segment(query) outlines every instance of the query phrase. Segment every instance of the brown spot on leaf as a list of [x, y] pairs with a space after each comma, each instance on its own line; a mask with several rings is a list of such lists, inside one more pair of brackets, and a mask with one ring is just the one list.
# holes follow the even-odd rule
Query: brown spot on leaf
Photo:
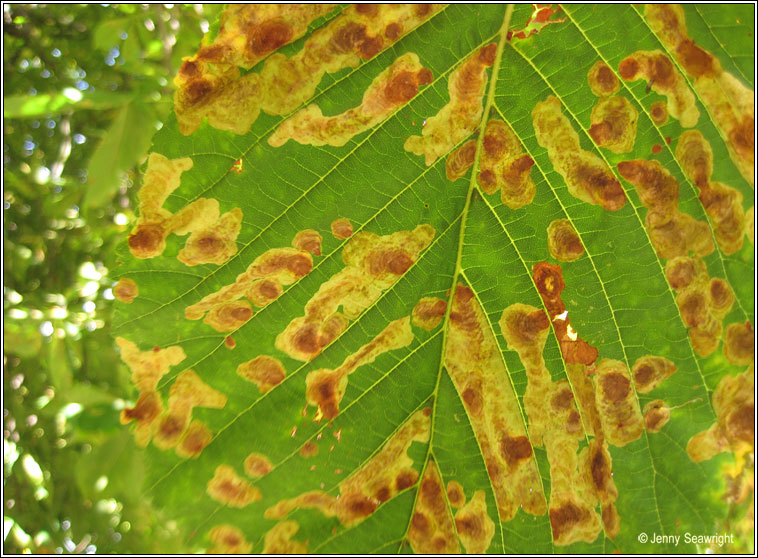
[[135, 281], [129, 278], [121, 277], [114, 286], [112, 290], [114, 297], [121, 302], [128, 304], [132, 303], [139, 293], [138, 285]]
[[215, 526], [210, 530], [209, 535], [210, 540], [216, 545], [207, 551], [211, 554], [250, 554], [253, 545], [247, 541], [241, 530], [231, 525], [224, 524]]
[[312, 255], [319, 256], [321, 255], [321, 248], [322, 238], [321, 234], [316, 231], [308, 228], [307, 230], [299, 231], [295, 236], [292, 242], [292, 246], [297, 249], [311, 253]]
[[603, 430], [609, 443], [616, 446], [623, 446], [639, 438], [642, 433], [643, 422], [637, 399], [629, 378], [629, 370], [623, 362], [609, 359], [601, 359], [596, 366], [596, 404]]
[[644, 413], [644, 420], [645, 428], [648, 433], [656, 433], [660, 431], [670, 419], [670, 409], [663, 400], [658, 399], [647, 403], [643, 411]]
[[331, 230], [334, 237], [338, 239], [345, 239], [350, 237], [353, 233], [353, 227], [349, 220], [345, 218], [338, 218], [332, 222], [331, 226]]
[[668, 110], [666, 104], [662, 101], [657, 101], [652, 104], [649, 110], [650, 116], [656, 126], [662, 126], [667, 122], [668, 118]]
[[632, 368], [632, 374], [635, 383], [636, 391], [640, 393], [649, 393], [663, 381], [675, 373], [677, 369], [676, 365], [671, 361], [663, 357], [650, 355], [646, 355], [637, 359]]
[[745, 365], [754, 363], [754, 354], [755, 334], [751, 323], [747, 321], [743, 323], [734, 323], [727, 326], [725, 332], [723, 352], [726, 359], [733, 364], [738, 365]]
[[408, 539], [414, 552], [420, 554], [459, 553], [459, 546], [452, 520], [445, 499], [444, 490], [436, 462], [429, 460], [420, 487], [420, 493], [415, 504], [413, 518], [408, 530]]
[[281, 521], [265, 533], [262, 554], [270, 554], [283, 555], [288, 554], [305, 555], [307, 551], [307, 542], [304, 543], [291, 539], [299, 529], [299, 525], [296, 521], [290, 520], [285, 521]]
[[261, 394], [265, 393], [283, 381], [286, 375], [286, 371], [280, 361], [273, 357], [262, 355], [239, 365], [237, 369], [237, 374], [250, 381], [256, 384]]
[[221, 465], [216, 468], [213, 478], [207, 483], [207, 493], [213, 499], [225, 505], [232, 507], [241, 508], [245, 507], [251, 503], [261, 499], [261, 494], [259, 489], [253, 486], [247, 481], [237, 475], [232, 467], [225, 465]]
[[597, 533], [588, 540], [584, 532], [588, 525], [592, 527], [594, 516], [586, 507], [583, 507], [570, 500], [557, 507], [550, 506], [549, 517], [553, 536], [554, 544], [563, 546], [581, 540], [594, 541]]
[[495, 531], [494, 523], [488, 514], [485, 495], [484, 491], [480, 490], [475, 492], [470, 502], [457, 511], [455, 515], [455, 524], [458, 534], [467, 554], [484, 554], [489, 547]]
[[511, 466], [516, 465], [519, 461], [530, 458], [532, 455], [532, 447], [527, 437], [523, 436], [513, 437], [506, 435], [500, 441], [500, 449], [504, 459]]
[[636, 137], [636, 132], [638, 113], [631, 103], [625, 97], [617, 96], [600, 98], [593, 108], [591, 115], [591, 126], [588, 131], [590, 135], [597, 145], [608, 149], [615, 153], [624, 153], [632, 151]]
[[588, 72], [588, 80], [590, 88], [594, 94], [601, 97], [613, 95], [619, 90], [620, 84], [618, 79], [611, 68], [607, 66], [603, 61], [597, 61]]
[[465, 504], [466, 500], [462, 485], [458, 482], [453, 480], [448, 482], [447, 489], [447, 498], [451, 506], [455, 508], [459, 508]]
[[302, 447], [299, 452], [300, 456], [306, 458], [311, 457], [317, 455], [319, 450], [318, 445], [312, 442], [308, 441]]
[[264, 476], [270, 472], [273, 468], [273, 467], [270, 461], [265, 455], [257, 453], [250, 453], [244, 462], [244, 468], [247, 475], [253, 478], [259, 478]]
[[446, 162], [446, 176], [448, 180], [454, 181], [466, 175], [469, 168], [473, 165], [476, 153], [476, 140], [472, 139], [466, 142], [448, 155]]
[[430, 331], [438, 326], [441, 322], [446, 312], [447, 304], [444, 300], [434, 297], [424, 297], [417, 303], [412, 312], [412, 324], [425, 330]]
[[176, 452], [180, 457], [191, 458], [197, 458], [205, 447], [209, 444], [212, 438], [212, 434], [205, 424], [199, 421], [193, 421], [190, 425], [181, 441], [177, 447]]
[[572, 223], [566, 219], [556, 219], [551, 222], [547, 229], [548, 247], [551, 256], [556, 259], [563, 262], [569, 262], [574, 261], [581, 257], [584, 253], [584, 247]]

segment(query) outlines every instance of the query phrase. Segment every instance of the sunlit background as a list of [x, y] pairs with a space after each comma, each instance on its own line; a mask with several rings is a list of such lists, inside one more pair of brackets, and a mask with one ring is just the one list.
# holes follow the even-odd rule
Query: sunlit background
[[193, 53], [220, 9], [219, 5], [137, 5], [7, 4], [3, 6], [4, 122], [3, 167], [4, 328], [3, 421], [4, 553], [182, 552], [183, 546], [174, 525], [155, 511], [139, 490], [145, 467], [128, 430], [119, 424], [119, 412], [134, 396], [127, 370], [117, 357], [110, 334], [113, 294], [109, 271], [116, 266], [115, 247], [132, 221], [136, 187], [151, 138], [171, 110], [173, 79], [182, 57]]

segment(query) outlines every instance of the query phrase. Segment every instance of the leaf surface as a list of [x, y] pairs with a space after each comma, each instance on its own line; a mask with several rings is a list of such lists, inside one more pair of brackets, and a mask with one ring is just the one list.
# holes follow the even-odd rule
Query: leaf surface
[[[505, 553], [695, 552], [694, 543], [653, 542], [653, 535], [711, 534], [723, 515], [721, 468], [733, 458], [727, 453], [695, 463], [688, 454], [688, 442], [731, 409], [716, 388], [725, 376], [736, 377], [753, 358], [725, 358], [718, 330], [718, 348], [702, 357], [691, 341], [681, 299], [664, 270], [673, 257], [660, 257], [645, 221], [651, 209], [616, 166], [623, 161], [655, 160], [679, 183], [677, 210], [705, 224], [713, 249], [702, 257], [709, 278], [722, 278], [734, 293], [734, 303], [718, 324], [754, 324], [753, 244], [740, 233], [740, 249], [725, 251], [699, 196], [708, 183], [694, 183], [675, 151], [685, 128], [672, 116], [659, 128], [649, 116], [650, 105], [666, 98], [644, 82], [619, 79], [619, 93], [638, 114], [632, 149], [621, 154], [600, 146], [589, 132], [597, 99], [586, 80], [592, 65], [602, 61], [618, 76], [621, 62], [636, 50], [667, 52], [640, 6], [580, 5], [541, 15], [530, 6], [468, 5], [446, 5], [377, 53], [323, 76], [306, 102], [280, 116], [264, 107], [246, 134], [217, 129], [206, 122], [186, 136], [173, 116], [155, 138], [145, 184], [172, 185], [160, 210], [144, 205], [116, 273], [139, 288], [121, 282], [115, 333], [143, 355], [130, 363], [122, 340], [122, 357], [135, 371], [152, 357], [172, 360], [141, 393], [157, 393], [163, 409], [142, 427], [150, 458], [146, 484], [153, 499], [172, 510], [199, 548], [252, 552], [274, 549], [323, 553], [434, 552], [416, 541], [439, 539], [451, 549]], [[683, 10], [690, 35], [747, 88], [753, 88], [750, 44], [722, 31], [730, 16], [741, 30], [753, 20], [748, 7], [731, 6], [716, 14], [709, 7], [688, 5]], [[691, 76], [683, 77], [700, 113], [695, 127], [713, 151], [713, 177], [740, 193], [739, 216], [752, 205], [753, 191], [733, 161], [721, 121]], [[508, 160], [531, 161], [525, 172], [534, 185], [533, 199], [507, 203], [480, 178], [479, 171], [524, 175], [488, 157], [489, 120], [503, 121], [519, 144]], [[467, 82], [482, 87], [470, 110], [461, 108], [433, 160], [409, 147], [451, 99], [449, 86], [470, 62]], [[361, 122], [344, 144], [324, 142], [268, 141], [282, 122], [313, 102], [340, 133]], [[306, 273], [282, 272], [276, 283], [282, 291], [258, 306], [242, 274], [257, 274], [259, 294], [272, 275], [252, 270], [255, 259], [285, 249], [313, 262]], [[416, 93], [390, 107], [371, 91], [386, 92], [382, 76], [405, 53], [414, 53], [433, 79], [414, 66]], [[576, 194], [575, 160], [608, 169], [623, 188], [623, 205], [610, 209], [592, 188]], [[536, 129], [534, 108], [552, 97], [577, 140], [555, 151]], [[519, 304], [533, 307], [545, 348], [505, 336], [503, 314]], [[644, 393], [630, 381], [630, 369], [645, 355], [665, 357], [677, 372]], [[548, 247], [548, 226], [561, 218], [573, 227], [584, 251], [572, 261], [558, 261]], [[612, 366], [625, 370], [629, 414], [618, 420], [605, 413], [604, 376]], [[338, 8], [309, 22], [309, 29], [271, 55], [292, 57], [352, 8]], [[222, 261], [185, 265], [190, 245], [208, 234], [225, 246]], [[558, 299], [549, 298], [536, 277], [542, 263], [559, 264], [565, 286]], [[473, 139], [474, 166], [452, 181], [445, 172], [450, 154]], [[641, 430], [642, 414], [655, 399], [670, 408], [670, 420], [657, 432]], [[136, 259], [131, 252], [157, 222], [165, 236], [165, 249]], [[357, 286], [332, 307], [318, 294], [347, 274]], [[192, 308], [235, 281], [246, 288], [191, 317]], [[323, 347], [302, 341], [307, 332], [292, 325], [299, 318], [322, 327]], [[255, 364], [239, 373], [240, 366], [262, 356], [277, 360], [263, 381]], [[559, 410], [544, 406], [567, 385], [576, 401]], [[191, 431], [203, 442], [199, 456], [181, 456]], [[586, 459], [607, 447], [608, 468], [592, 468]], [[634, 423], [641, 429], [620, 444], [611, 432]], [[246, 463], [252, 453], [266, 457], [260, 478]], [[322, 237], [317, 250], [298, 237], [300, 231], [315, 231]], [[349, 219], [354, 232], [347, 238], [331, 225], [338, 219]], [[583, 340], [597, 351], [594, 357], [571, 356]], [[238, 79], [265, 73], [265, 55]], [[170, 442], [167, 418], [181, 417], [178, 435]], [[429, 324], [419, 318], [421, 300], [431, 300]], [[581, 414], [580, 430], [566, 434], [572, 412]], [[465, 507], [450, 493], [453, 480], [463, 488]], [[590, 386], [590, 405], [581, 406], [581, 385]], [[202, 200], [217, 199], [219, 211], [201, 209]], [[616, 488], [602, 491], [591, 480], [601, 477]], [[181, 221], [191, 207], [199, 208], [197, 221]], [[518, 486], [530, 486], [540, 496], [518, 495]], [[237, 236], [234, 230], [235, 207], [242, 211]], [[528, 394], [542, 384], [542, 402]], [[225, 500], [224, 489], [242, 500]]]

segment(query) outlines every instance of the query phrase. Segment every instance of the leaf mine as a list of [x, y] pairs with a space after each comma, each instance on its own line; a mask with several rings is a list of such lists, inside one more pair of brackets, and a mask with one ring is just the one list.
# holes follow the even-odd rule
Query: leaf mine
[[303, 543], [292, 539], [300, 527], [296, 521], [290, 520], [286, 520], [278, 523], [265, 534], [262, 553], [282, 555], [287, 554], [305, 554], [307, 550], [307, 542]]
[[487, 123], [482, 144], [483, 148], [477, 181], [484, 192], [490, 194], [500, 191], [503, 204], [512, 209], [518, 209], [532, 202], [536, 189], [535, 185], [530, 176], [531, 168], [535, 162], [529, 155], [524, 153], [522, 145], [510, 126], [501, 120], [490, 119]]
[[412, 314], [412, 323], [415, 327], [419, 327], [427, 331], [435, 329], [441, 322], [446, 312], [447, 306], [446, 301], [435, 297], [423, 297], [414, 307]]
[[751, 322], [747, 321], [743, 323], [734, 323], [727, 326], [725, 331], [723, 352], [726, 359], [733, 364], [738, 365], [746, 365], [754, 362], [754, 348], [755, 334]]
[[345, 218], [339, 218], [334, 220], [331, 224], [331, 228], [332, 234], [335, 238], [340, 240], [349, 238], [353, 233], [353, 226], [349, 220]]
[[115, 298], [121, 302], [127, 304], [131, 304], [138, 295], [139, 293], [139, 289], [137, 284], [133, 279], [122, 277], [118, 281], [113, 287], [112, 291]]
[[437, 465], [434, 460], [430, 458], [419, 487], [418, 494], [408, 530], [408, 539], [415, 554], [457, 554], [460, 549], [453, 522], [445, 500], [445, 492]]
[[622, 177], [634, 186], [643, 205], [649, 209], [645, 221], [645, 227], [656, 252], [660, 258], [667, 259], [687, 255], [690, 251], [700, 256], [705, 256], [713, 252], [714, 246], [710, 228], [706, 222], [696, 220], [690, 215], [680, 212], [678, 208], [679, 183], [659, 162], [638, 159], [630, 161], [622, 161], [616, 166]]
[[711, 177], [713, 170], [713, 155], [710, 144], [698, 130], [684, 132], [677, 143], [675, 154], [686, 176], [695, 184], [699, 191], [699, 198], [712, 225], [719, 248], [727, 255], [733, 254], [742, 248], [745, 218], [742, 206], [743, 195], [736, 189], [718, 182], [712, 182]]
[[668, 120], [668, 109], [666, 103], [662, 101], [657, 101], [652, 103], [649, 109], [649, 114], [654, 124], [659, 127], [664, 125]]
[[[225, 51], [213, 45], [204, 53], [202, 47], [198, 54], [198, 61], [189, 60], [184, 63], [175, 81], [179, 88], [175, 96], [175, 105], [180, 132], [186, 135], [195, 132], [205, 116], [211, 126], [241, 134], [246, 134], [262, 110], [271, 115], [288, 115], [313, 96], [324, 74], [356, 67], [363, 61], [374, 57], [442, 9], [442, 4], [380, 4], [369, 7], [359, 4], [346, 8], [325, 26], [312, 32], [300, 51], [290, 57], [278, 52], [269, 55], [261, 71], [240, 76], [237, 63], [246, 68], [253, 67], [238, 59], [215, 59]], [[297, 30], [287, 31], [293, 24], [275, 19], [266, 23], [264, 40], [254, 44], [267, 45], [263, 50], [269, 52], [294, 38]], [[294, 11], [301, 25], [297, 31], [332, 8], [308, 4], [298, 8], [282, 8], [285, 12]], [[238, 44], [239, 38], [233, 36], [233, 41]], [[202, 55], [209, 61], [203, 62]]]
[[688, 128], [696, 125], [700, 115], [696, 103], [694, 95], [687, 85], [685, 78], [678, 71], [669, 57], [661, 49], [651, 51], [637, 51], [622, 60], [619, 66], [619, 75], [626, 81], [645, 80], [653, 91], [667, 98], [667, 104], [668, 114], [678, 119], [683, 127]]
[[213, 478], [207, 484], [207, 493], [213, 499], [229, 507], [243, 508], [252, 503], [261, 499], [261, 493], [259, 489], [237, 475], [233, 468], [227, 465], [221, 465], [216, 468]]
[[283, 381], [286, 375], [284, 367], [280, 361], [272, 356], [262, 355], [238, 365], [237, 374], [247, 380], [256, 384], [261, 394], [264, 394]]
[[626, 153], [632, 151], [635, 143], [638, 114], [636, 109], [625, 97], [617, 96], [603, 97], [598, 100], [591, 113], [591, 125], [588, 131], [593, 140], [598, 146], [606, 148], [615, 153]]
[[615, 94], [620, 88], [620, 84], [618, 78], [610, 67], [602, 61], [597, 61], [589, 70], [587, 78], [590, 88], [595, 95], [601, 97], [606, 97]]
[[424, 443], [429, 441], [431, 408], [426, 408], [413, 414], [387, 441], [378, 453], [339, 485], [339, 497], [332, 496], [323, 491], [311, 491], [292, 498], [282, 500], [265, 511], [264, 516], [269, 519], [282, 519], [291, 511], [297, 508], [306, 509], [317, 509], [327, 517], [337, 517], [343, 526], [351, 526], [360, 523], [373, 513], [379, 505], [393, 498], [400, 492], [415, 484], [418, 478], [418, 473], [411, 458], [406, 454], [413, 441]]
[[637, 439], [641, 436], [643, 428], [643, 420], [627, 366], [621, 361], [609, 359], [601, 359], [596, 366], [596, 403], [605, 436], [610, 444], [617, 446], [623, 446]]
[[645, 430], [649, 433], [658, 433], [667, 424], [670, 418], [670, 407], [663, 401], [659, 399], [648, 402], [643, 410]]
[[246, 458], [244, 462], [244, 467], [246, 474], [252, 478], [257, 479], [262, 477], [269, 473], [274, 468], [270, 461], [265, 455], [258, 453], [251, 453]]
[[306, 304], [304, 316], [293, 319], [277, 337], [275, 344], [277, 348], [296, 360], [309, 361], [313, 359], [347, 327], [348, 323], [378, 299], [382, 292], [395, 283], [416, 261], [420, 252], [429, 245], [436, 231], [427, 224], [416, 227], [413, 231], [402, 231], [382, 236], [363, 231], [352, 236], [342, 252], [342, 258], [346, 267], [324, 282]]
[[567, 118], [562, 114], [560, 101], [551, 94], [546, 100], [537, 103], [532, 112], [532, 118], [537, 140], [540, 145], [548, 150], [548, 154], [557, 172], [564, 178], [570, 194], [576, 198], [591, 204], [598, 205], [607, 210], [613, 211], [621, 209], [626, 201], [624, 190], [605, 162], [595, 154], [581, 149], [578, 135]]
[[476, 140], [472, 139], [467, 141], [452, 152], [448, 156], [446, 160], [446, 176], [449, 181], [454, 181], [465, 176], [468, 170], [474, 163], [476, 152]]
[[252, 309], [247, 301], [237, 301], [245, 296], [258, 306], [264, 306], [277, 298], [282, 292], [281, 285], [289, 285], [308, 274], [314, 265], [310, 252], [293, 248], [275, 248], [265, 252], [254, 260], [242, 274], [238, 275], [234, 283], [224, 286], [214, 293], [208, 295], [196, 303], [185, 308], [185, 317], [190, 320], [199, 320], [207, 313], [212, 317], [206, 317], [207, 323], [219, 331], [231, 331], [239, 327], [252, 317]]
[[695, 89], [717, 127], [722, 131], [731, 158], [744, 178], [753, 186], [755, 177], [754, 162], [755, 140], [754, 129], [755, 125], [754, 114], [755, 93], [730, 73], [724, 71], [719, 61], [710, 53], [699, 46], [689, 37], [682, 7], [676, 4], [664, 5], [649, 4], [645, 6], [644, 15], [650, 26], [668, 50], [674, 53], [678, 62], [693, 80]]
[[585, 249], [572, 223], [566, 219], [556, 219], [551, 222], [547, 228], [548, 248], [550, 255], [554, 258], [562, 262], [571, 262], [580, 258], [584, 253]]
[[252, 543], [247, 541], [242, 531], [236, 527], [224, 524], [226, 525], [218, 525], [211, 529], [209, 533], [209, 538], [216, 545], [208, 550], [208, 554], [249, 554], [252, 549]]
[[338, 115], [330, 117], [324, 117], [320, 108], [315, 103], [299, 111], [282, 123], [268, 139], [269, 146], [279, 147], [291, 139], [301, 144], [319, 146], [327, 145], [342, 146], [355, 136], [375, 126], [411, 100], [418, 92], [420, 86], [431, 83], [433, 77], [430, 71], [422, 66], [417, 55], [413, 53], [406, 53], [398, 58], [374, 79], [365, 92], [361, 104]]
[[635, 388], [638, 393], [648, 393], [654, 389], [662, 382], [674, 374], [677, 369], [676, 365], [671, 361], [664, 357], [650, 355], [646, 355], [637, 359], [632, 367], [632, 375], [635, 384]]
[[708, 460], [720, 452], [729, 451], [738, 451], [741, 446], [751, 451], [754, 447], [755, 430], [754, 387], [754, 367], [752, 363], [745, 371], [735, 376], [727, 375], [721, 379], [713, 395], [713, 407], [716, 413], [717, 420], [710, 428], [695, 435], [689, 441], [686, 449], [691, 461], [698, 462]]
[[485, 494], [483, 490], [477, 490], [471, 500], [455, 513], [454, 522], [459, 537], [467, 554], [484, 554], [489, 547], [495, 532], [495, 527], [494, 523], [487, 513]]
[[545, 500], [530, 442], [519, 409], [519, 404], [510, 382], [493, 334], [479, 305], [469, 287], [457, 285], [451, 311], [445, 360], [445, 366], [467, 411], [468, 418], [478, 442], [493, 489], [501, 520], [511, 520], [521, 506], [528, 513], [538, 515], [545, 513]]
[[451, 73], [448, 80], [448, 89], [450, 100], [437, 114], [427, 119], [421, 136], [409, 136], [404, 145], [404, 149], [416, 155], [424, 155], [426, 166], [430, 165], [453, 149], [453, 147], [472, 133], [479, 123], [483, 110], [482, 104], [487, 84], [487, 68], [493, 65], [497, 47], [497, 43], [490, 43], [473, 54]]
[[295, 236], [292, 242], [293, 247], [299, 250], [308, 252], [315, 256], [321, 256], [321, 249], [322, 237], [320, 233], [312, 229], [306, 229], [308, 230], [299, 231]]
[[184, 247], [177, 259], [190, 266], [206, 263], [222, 264], [237, 252], [236, 240], [242, 219], [242, 212], [238, 207], [220, 216], [219, 202], [214, 199], [199, 198], [174, 214], [162, 207], [170, 194], [180, 186], [180, 175], [191, 168], [194, 162], [188, 157], [172, 160], [154, 152], [149, 156], [143, 184], [138, 193], [140, 216], [128, 239], [129, 251], [139, 259], [152, 258], [163, 253], [166, 245], [166, 239], [169, 234], [185, 235], [191, 233]]
[[333, 370], [325, 369], [318, 369], [309, 373], [306, 378], [306, 398], [309, 404], [317, 406], [321, 414], [327, 419], [335, 418], [339, 412], [339, 405], [344, 395], [348, 380], [348, 376], [358, 368], [366, 364], [372, 363], [379, 356], [385, 352], [396, 349], [405, 347], [413, 341], [414, 337], [410, 325], [410, 318], [406, 317], [392, 322], [373, 339], [344, 360], [341, 366]]

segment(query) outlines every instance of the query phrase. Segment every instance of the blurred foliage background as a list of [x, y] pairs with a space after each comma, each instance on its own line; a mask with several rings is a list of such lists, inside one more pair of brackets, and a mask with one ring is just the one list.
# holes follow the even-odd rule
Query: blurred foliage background
[[140, 489], [145, 465], [129, 431], [119, 425], [119, 412], [135, 396], [127, 370], [118, 358], [109, 332], [113, 301], [109, 271], [118, 265], [113, 250], [132, 221], [140, 170], [153, 136], [172, 107], [173, 79], [183, 57], [194, 52], [209, 24], [215, 20], [222, 5], [147, 5], [3, 4], [4, 143], [3, 148], [3, 234], [4, 292], [3, 420], [4, 553], [182, 552], [184, 547], [173, 523], [155, 511]]

